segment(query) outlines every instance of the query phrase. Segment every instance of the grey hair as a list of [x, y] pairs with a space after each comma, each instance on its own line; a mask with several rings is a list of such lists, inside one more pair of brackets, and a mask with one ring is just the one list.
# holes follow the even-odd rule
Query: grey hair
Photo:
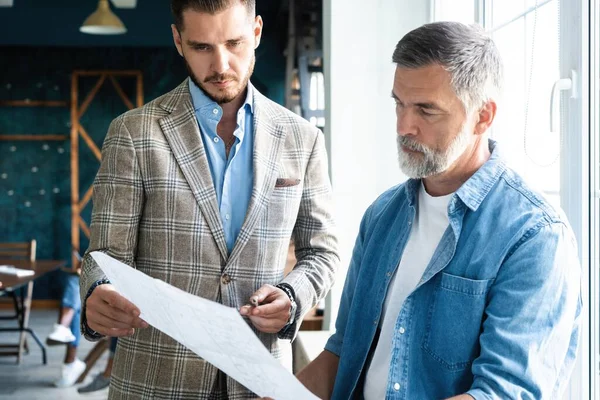
[[467, 113], [480, 108], [491, 99], [495, 99], [499, 96], [502, 84], [503, 65], [499, 52], [493, 41], [479, 25], [468, 25], [457, 22], [436, 22], [424, 25], [406, 34], [398, 43], [393, 54], [392, 60], [400, 67], [413, 69], [438, 64], [445, 68], [451, 74], [451, 83], [456, 94], [463, 104]]

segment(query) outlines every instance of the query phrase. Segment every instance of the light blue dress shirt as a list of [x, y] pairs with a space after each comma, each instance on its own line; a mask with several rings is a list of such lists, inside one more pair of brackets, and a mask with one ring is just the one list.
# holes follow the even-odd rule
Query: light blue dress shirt
[[253, 183], [253, 144], [254, 140], [253, 123], [253, 87], [249, 81], [246, 99], [244, 103], [237, 113], [237, 126], [234, 132], [235, 142], [231, 149], [228, 158], [226, 155], [225, 144], [217, 133], [217, 126], [223, 115], [223, 109], [189, 79], [189, 87], [196, 116], [209, 163], [228, 250], [231, 253], [245, 218], [251, 196]]

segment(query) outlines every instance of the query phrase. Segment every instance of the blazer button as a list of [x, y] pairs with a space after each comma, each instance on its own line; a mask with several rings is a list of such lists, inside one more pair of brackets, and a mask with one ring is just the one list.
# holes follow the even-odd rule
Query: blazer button
[[230, 283], [231, 281], [231, 277], [227, 274], [223, 274], [221, 277], [221, 283], [225, 285]]

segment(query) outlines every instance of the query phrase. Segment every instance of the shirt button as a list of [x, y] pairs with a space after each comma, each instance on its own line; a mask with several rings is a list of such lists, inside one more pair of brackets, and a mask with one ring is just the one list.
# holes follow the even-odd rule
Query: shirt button
[[401, 327], [399, 329], [399, 333], [402, 334], [406, 333], [405, 332], [405, 328]]
[[230, 218], [230, 214], [226, 214], [225, 216], [226, 220], [229, 220]]
[[400, 385], [399, 383], [395, 383], [393, 387], [395, 391], [399, 391], [400, 389]]
[[213, 109], [213, 114], [215, 114], [215, 115], [219, 113], [218, 109], [214, 108], [216, 109]]
[[216, 137], [213, 139], [215, 143], [218, 143], [219, 142], [219, 138]]
[[391, 277], [392, 273], [391, 275], [391, 272], [387, 272], [386, 275], [387, 277]]
[[225, 285], [230, 283], [231, 281], [231, 277], [227, 274], [223, 274], [221, 278], [221, 283]]

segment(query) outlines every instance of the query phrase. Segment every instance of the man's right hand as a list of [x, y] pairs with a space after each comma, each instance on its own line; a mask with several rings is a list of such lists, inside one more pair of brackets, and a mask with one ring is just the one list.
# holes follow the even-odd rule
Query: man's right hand
[[86, 301], [86, 318], [88, 327], [102, 335], [113, 337], [132, 336], [135, 328], [147, 328], [148, 324], [139, 318], [140, 310], [132, 303], [118, 293], [112, 285], [106, 283], [95, 288], [92, 293]]

